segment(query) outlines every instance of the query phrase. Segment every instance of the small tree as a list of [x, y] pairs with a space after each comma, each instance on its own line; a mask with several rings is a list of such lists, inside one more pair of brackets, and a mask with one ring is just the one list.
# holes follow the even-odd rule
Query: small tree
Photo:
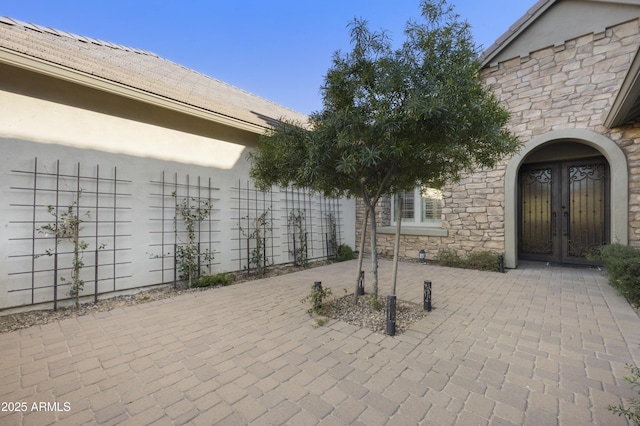
[[370, 31], [366, 21], [356, 19], [350, 24], [352, 51], [347, 53], [336, 52], [322, 88], [323, 111], [311, 113], [309, 125], [287, 121], [277, 124], [250, 156], [252, 163], [251, 174], [258, 186], [267, 187], [272, 184], [303, 186], [334, 196], [361, 197], [369, 213], [373, 284], [373, 299], [378, 297], [378, 277], [376, 205], [382, 196], [412, 189], [417, 186], [441, 187], [447, 182], [457, 180], [462, 172], [474, 170], [478, 167], [493, 167], [502, 158], [518, 149], [520, 143], [506, 128], [509, 117], [489, 88], [478, 78], [481, 64], [467, 23], [461, 21], [444, 0], [423, 0], [421, 4], [423, 22], [408, 21], [405, 32], [406, 38], [400, 48], [394, 49], [386, 33]]

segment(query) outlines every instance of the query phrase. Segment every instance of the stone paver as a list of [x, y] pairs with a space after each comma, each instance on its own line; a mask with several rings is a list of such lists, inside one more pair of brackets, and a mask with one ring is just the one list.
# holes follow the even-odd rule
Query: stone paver
[[[598, 270], [559, 267], [530, 263], [503, 274], [403, 263], [399, 269], [398, 298], [422, 304], [422, 281], [433, 281], [433, 311], [403, 334], [395, 337], [380, 335], [334, 320], [318, 328], [300, 300], [309, 293], [313, 281], [320, 281], [338, 295], [351, 288], [356, 263], [352, 261], [125, 308], [0, 335], [0, 425], [98, 424], [208, 424], [429, 425], [482, 424], [623, 425], [627, 422], [606, 409], [636, 395], [624, 380], [626, 362], [640, 364], [640, 319]], [[388, 293], [391, 264], [383, 260], [380, 270], [381, 294]]]

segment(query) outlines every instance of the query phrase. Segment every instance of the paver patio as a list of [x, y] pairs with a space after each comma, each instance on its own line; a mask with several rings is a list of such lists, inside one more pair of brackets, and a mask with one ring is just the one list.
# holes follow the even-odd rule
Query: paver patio
[[[0, 412], [1, 425], [94, 424], [154, 425], [171, 424], [342, 425], [346, 424], [443, 425], [619, 425], [628, 423], [606, 409], [636, 395], [622, 378], [628, 374], [624, 363], [640, 363], [640, 319], [599, 271], [530, 264], [503, 274], [403, 263], [399, 269], [398, 298], [422, 303], [422, 283], [426, 278], [433, 282], [433, 311], [403, 334], [391, 338], [333, 320], [317, 328], [300, 300], [309, 293], [312, 282], [319, 280], [337, 295], [353, 287], [355, 260], [280, 276], [81, 317], [0, 335], [0, 399], [5, 410], [13, 403], [24, 403], [16, 413]], [[391, 262], [381, 261], [381, 294], [388, 293]]]

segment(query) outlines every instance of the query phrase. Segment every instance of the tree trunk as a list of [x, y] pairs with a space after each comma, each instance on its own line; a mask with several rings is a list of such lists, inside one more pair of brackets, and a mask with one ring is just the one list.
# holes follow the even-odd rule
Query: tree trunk
[[366, 231], [369, 214], [369, 210], [368, 207], [365, 211], [365, 216], [363, 222], [362, 230], [362, 234], [359, 249], [359, 254], [357, 270], [356, 285], [354, 293], [354, 305], [357, 304], [358, 296], [358, 286], [360, 277], [360, 273], [362, 270], [363, 261], [365, 244], [366, 235]]
[[391, 295], [395, 296], [396, 294], [397, 270], [398, 269], [399, 253], [400, 236], [403, 202], [402, 197], [398, 195], [396, 198], [397, 200], [397, 206], [395, 218], [396, 220], [396, 230], [394, 248], [393, 270], [392, 279], [392, 288]]
[[375, 209], [375, 203], [369, 203], [368, 207], [370, 212], [371, 220], [370, 219], [371, 227], [371, 233], [370, 237], [371, 243], [372, 274], [372, 289], [373, 287], [372, 300], [377, 302], [378, 294], [378, 265], [377, 242], [377, 227]]

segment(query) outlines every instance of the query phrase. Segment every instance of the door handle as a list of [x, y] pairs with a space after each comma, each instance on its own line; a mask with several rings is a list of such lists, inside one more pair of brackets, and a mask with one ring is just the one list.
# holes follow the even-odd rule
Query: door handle
[[552, 214], [552, 235], [555, 236], [557, 235], [557, 214], [558, 213], [554, 212]]
[[566, 236], [569, 234], [569, 214], [566, 210], [563, 214], [564, 220], [563, 231], [563, 235]]

